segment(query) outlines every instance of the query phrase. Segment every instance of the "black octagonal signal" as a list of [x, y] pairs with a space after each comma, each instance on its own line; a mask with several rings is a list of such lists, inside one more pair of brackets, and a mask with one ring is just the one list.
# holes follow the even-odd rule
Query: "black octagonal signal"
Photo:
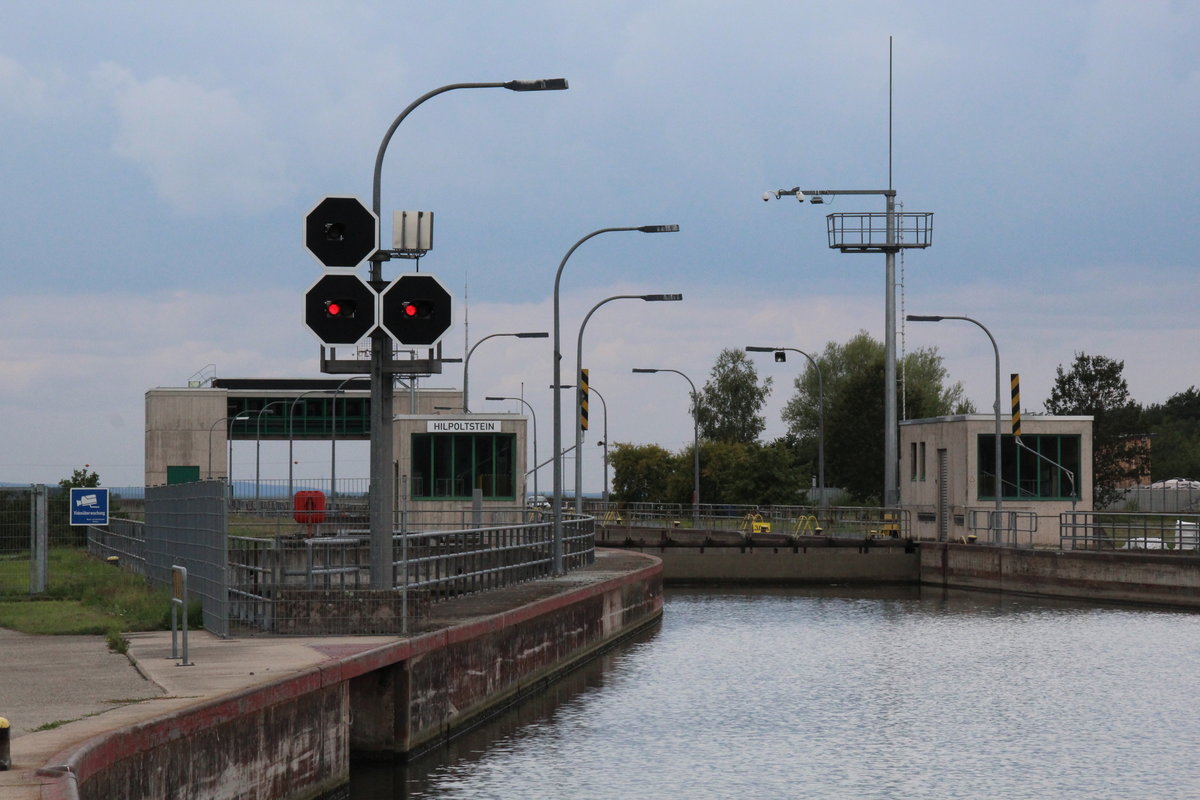
[[435, 276], [425, 273], [414, 273], [400, 276], [385, 289], [381, 296], [381, 326], [386, 333], [401, 344], [426, 346], [435, 344], [453, 324], [452, 297]]
[[376, 327], [376, 294], [364, 280], [353, 274], [328, 274], [319, 279], [305, 294], [305, 323], [321, 341], [330, 345], [352, 345], [366, 337]]
[[325, 197], [305, 217], [305, 246], [324, 266], [338, 268], [353, 268], [376, 251], [379, 238], [379, 224], [377, 216], [355, 197]]

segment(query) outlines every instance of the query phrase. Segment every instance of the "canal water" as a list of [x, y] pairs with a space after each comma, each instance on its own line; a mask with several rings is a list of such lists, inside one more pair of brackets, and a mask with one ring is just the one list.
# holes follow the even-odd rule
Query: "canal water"
[[854, 798], [1200, 798], [1200, 615], [1185, 612], [1088, 605], [1005, 595], [908, 588], [880, 590], [806, 589], [667, 592], [662, 624], [572, 674], [544, 696], [408, 766], [355, 763], [346, 796], [352, 800], [480, 798]]

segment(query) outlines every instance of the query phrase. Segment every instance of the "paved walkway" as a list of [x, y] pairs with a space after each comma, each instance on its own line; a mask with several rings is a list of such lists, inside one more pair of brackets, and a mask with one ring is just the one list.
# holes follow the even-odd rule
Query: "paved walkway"
[[[12, 724], [12, 769], [0, 772], [0, 798], [7, 800], [37, 800], [40, 796], [38, 770], [52, 764], [51, 759], [97, 735], [141, 722], [228, 694], [286, 678], [328, 660], [341, 659], [397, 640], [388, 636], [219, 638], [202, 631], [191, 631], [189, 645], [190, 666], [180, 666], [180, 659], [171, 659], [171, 633], [166, 631], [127, 634], [130, 644], [128, 656], [109, 652], [103, 636], [32, 636], [0, 628], [0, 714]], [[436, 606], [431, 628], [443, 628], [508, 611], [533, 601], [647, 566], [645, 555], [600, 550], [595, 565], [569, 574], [463, 598]]]

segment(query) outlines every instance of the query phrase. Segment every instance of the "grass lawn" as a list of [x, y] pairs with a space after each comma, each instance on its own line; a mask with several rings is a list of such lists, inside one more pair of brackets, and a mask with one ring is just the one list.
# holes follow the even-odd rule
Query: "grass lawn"
[[[0, 592], [0, 627], [35, 634], [97, 634], [113, 636], [122, 632], [165, 629], [170, 627], [170, 593], [165, 589], [152, 588], [142, 578], [88, 555], [83, 549], [53, 548], [49, 554], [47, 592], [33, 597], [28, 594], [29, 563], [27, 558], [0, 557]], [[198, 605], [192, 611], [192, 619], [198, 619]]]

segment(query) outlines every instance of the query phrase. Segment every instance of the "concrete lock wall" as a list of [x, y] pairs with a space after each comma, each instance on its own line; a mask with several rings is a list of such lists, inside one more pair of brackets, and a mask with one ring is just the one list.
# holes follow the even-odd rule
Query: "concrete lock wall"
[[647, 550], [663, 560], [663, 579], [669, 584], [698, 584], [721, 583], [747, 584], [830, 583], [913, 583], [919, 579], [919, 557], [914, 548], [863, 545], [855, 547], [778, 547], [764, 546], [739, 548], [666, 548]]
[[648, 567], [634, 574], [534, 603], [493, 618], [474, 622], [413, 640], [410, 654], [381, 669], [366, 671], [349, 686], [354, 721], [351, 746], [357, 752], [419, 753], [446, 740], [459, 730], [541, 688], [558, 676], [616, 641], [659, 619], [663, 605], [661, 565], [647, 558]]
[[[62, 765], [63, 779], [43, 786], [43, 797], [123, 800], [264, 798], [271, 800], [309, 800], [346, 782], [351, 751], [411, 754], [435, 745], [515, 701], [546, 686], [552, 679], [662, 616], [662, 564], [650, 556], [628, 554], [589, 582], [571, 575], [511, 587], [506, 611], [474, 614], [470, 606], [457, 612], [464, 622], [352, 655], [335, 657], [287, 677], [103, 734], [57, 755], [48, 763]], [[488, 592], [463, 598], [488, 608]]]
[[178, 800], [204, 800], [208, 798], [284, 798], [300, 800], [316, 797], [346, 782], [349, 772], [349, 701], [345, 683], [322, 684], [320, 671], [313, 672], [263, 689], [242, 692], [225, 701], [166, 719], [151, 721], [90, 742], [68, 762], [79, 779], [78, 796], [82, 800], [174, 798]]
[[1013, 592], [1102, 601], [1145, 603], [1200, 608], [1200, 557], [1192, 556], [1070, 551], [1021, 550], [946, 543], [922, 543], [920, 549], [920, 579], [922, 583], [957, 588]]

